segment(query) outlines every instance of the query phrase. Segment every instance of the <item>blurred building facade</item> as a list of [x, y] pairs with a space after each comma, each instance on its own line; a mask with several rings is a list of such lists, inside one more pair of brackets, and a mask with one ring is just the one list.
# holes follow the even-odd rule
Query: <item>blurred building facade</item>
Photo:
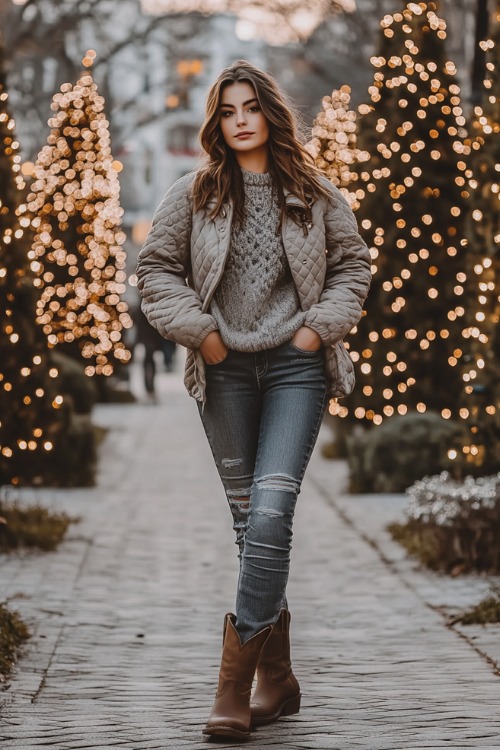
[[[392, 14], [406, 6], [406, 0], [356, 0], [356, 12], [333, 15], [326, 18], [303, 44], [289, 44], [285, 47], [269, 47], [267, 51], [268, 66], [296, 102], [304, 117], [306, 127], [310, 126], [316, 113], [320, 109], [322, 97], [344, 84], [350, 85], [352, 92], [352, 101], [355, 106], [369, 99], [367, 90], [373, 79], [373, 69], [369, 60], [378, 50], [380, 31], [379, 22], [387, 14]], [[464, 101], [470, 96], [470, 77], [474, 53], [474, 39], [476, 0], [440, 0], [441, 12], [448, 24], [448, 57], [456, 63]]]
[[118, 136], [114, 141], [120, 144], [114, 155], [124, 166], [121, 176], [121, 201], [125, 211], [124, 222], [128, 238], [129, 276], [133, 277], [136, 255], [149, 229], [154, 210], [167, 190], [177, 179], [195, 168], [200, 162], [199, 130], [204, 116], [205, 101], [208, 89], [222, 69], [237, 59], [244, 58], [261, 67], [266, 67], [266, 45], [260, 40], [240, 41], [235, 34], [236, 18], [228, 15], [200, 16], [194, 13], [162, 20], [148, 39], [148, 44], [140, 52], [129, 46], [113, 57], [108, 70], [108, 85], [111, 90], [113, 129]]
[[[170, 23], [162, 24], [149, 43], [142, 60], [135, 67], [135, 123], [131, 123], [127, 111], [117, 111], [114, 125], [122, 134], [121, 149], [116, 155], [124, 164], [122, 187], [122, 202], [126, 211], [127, 221], [134, 228], [134, 239], [140, 243], [153, 209], [159, 202], [167, 189], [176, 179], [190, 171], [199, 163], [200, 152], [198, 134], [204, 115], [205, 98], [209, 87], [220, 71], [236, 59], [245, 57], [259, 66], [266, 66], [265, 45], [260, 41], [241, 42], [235, 35], [236, 18], [230, 16], [220, 15], [204, 18], [189, 14], [171, 19]], [[128, 48], [112, 63], [111, 78], [114, 91], [122, 90], [124, 97], [130, 97], [130, 81], [124, 79], [121, 72], [127, 64], [133, 65], [134, 52]]]
[[[18, 133], [25, 158], [33, 160], [45, 141], [50, 98], [63, 81], [76, 80], [85, 49], [94, 48], [97, 54], [94, 72], [111, 124], [113, 156], [124, 164], [121, 176], [121, 199], [125, 212], [125, 227], [128, 236], [129, 271], [132, 276], [137, 250], [144, 240], [155, 207], [172, 182], [199, 164], [198, 130], [202, 121], [206, 91], [223, 67], [242, 57], [271, 72], [295, 102], [308, 128], [321, 105], [321, 98], [344, 83], [351, 85], [354, 105], [366, 100], [373, 73], [370, 58], [377, 50], [380, 18], [405, 6], [404, 0], [357, 0], [355, 13], [328, 16], [305, 42], [272, 47], [259, 38], [243, 40], [238, 37], [237, 17], [229, 15], [205, 15], [194, 13], [160, 16], [145, 13], [139, 0], [99, 0], [92, 14], [79, 15], [80, 5], [74, 6], [74, 18], [57, 15], [59, 6], [51, 0], [40, 0], [23, 10], [23, 24], [5, 21], [12, 105], [19, 110]], [[473, 54], [476, 0], [439, 0], [449, 28], [448, 42], [449, 56], [456, 62], [466, 98]], [[63, 33], [62, 18], [67, 26]], [[29, 116], [30, 105], [35, 116]]]

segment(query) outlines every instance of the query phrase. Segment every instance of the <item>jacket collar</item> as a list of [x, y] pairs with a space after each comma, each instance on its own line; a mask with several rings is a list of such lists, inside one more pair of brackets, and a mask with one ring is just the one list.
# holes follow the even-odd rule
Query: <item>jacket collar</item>
[[287, 207], [298, 208], [303, 210], [307, 210], [308, 208], [307, 204], [305, 203], [299, 198], [294, 194], [289, 191], [285, 188], [284, 193]]

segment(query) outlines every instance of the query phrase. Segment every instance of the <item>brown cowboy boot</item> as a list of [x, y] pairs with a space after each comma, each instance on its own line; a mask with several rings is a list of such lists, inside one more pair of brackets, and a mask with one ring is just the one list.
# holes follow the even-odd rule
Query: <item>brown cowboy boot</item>
[[218, 688], [213, 708], [203, 734], [244, 739], [249, 737], [252, 717], [250, 707], [250, 693], [257, 663], [261, 650], [271, 631], [271, 626], [266, 627], [247, 641], [242, 645], [239, 635], [234, 626], [235, 615], [227, 614], [225, 620], [222, 657], [219, 678]]
[[282, 716], [299, 713], [301, 696], [300, 687], [291, 667], [289, 630], [290, 626], [290, 614], [287, 609], [282, 609], [278, 620], [272, 629], [271, 634], [263, 647], [257, 667], [257, 686], [251, 700], [252, 723], [256, 725], [270, 723]]

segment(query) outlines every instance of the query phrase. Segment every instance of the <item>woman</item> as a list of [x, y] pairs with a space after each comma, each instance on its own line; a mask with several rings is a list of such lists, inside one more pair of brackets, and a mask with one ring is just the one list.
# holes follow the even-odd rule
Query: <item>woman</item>
[[[329, 397], [346, 395], [354, 385], [353, 366], [341, 340], [359, 320], [370, 279], [370, 254], [359, 235], [352, 212], [338, 190], [317, 172], [297, 136], [293, 113], [272, 77], [247, 62], [239, 61], [223, 71], [210, 90], [200, 139], [208, 158], [204, 166], [176, 182], [160, 204], [138, 262], [138, 284], [147, 318], [163, 335], [188, 348], [185, 381], [189, 393], [197, 399], [202, 420], [230, 506], [239, 549], [240, 568], [235, 613], [226, 615], [218, 693], [204, 734], [248, 738], [252, 724], [266, 723], [299, 710], [301, 691], [291, 668], [286, 593], [295, 503]], [[257, 669], [257, 687], [250, 703], [250, 688]]]

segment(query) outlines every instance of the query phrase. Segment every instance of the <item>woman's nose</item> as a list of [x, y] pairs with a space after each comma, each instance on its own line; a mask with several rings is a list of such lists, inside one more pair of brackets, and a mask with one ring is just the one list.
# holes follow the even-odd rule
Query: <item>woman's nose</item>
[[246, 122], [246, 120], [244, 112], [243, 111], [238, 113], [237, 114], [237, 123], [238, 125], [247, 123]]

